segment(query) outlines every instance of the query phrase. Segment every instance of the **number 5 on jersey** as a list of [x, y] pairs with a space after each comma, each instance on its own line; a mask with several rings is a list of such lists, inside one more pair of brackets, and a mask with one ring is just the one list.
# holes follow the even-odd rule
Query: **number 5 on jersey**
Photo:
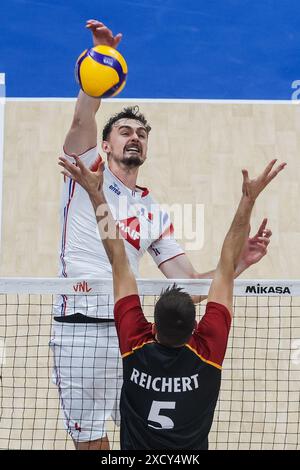
[[160, 414], [160, 411], [164, 409], [175, 409], [176, 402], [158, 401], [153, 401], [151, 407], [148, 417], [148, 421], [150, 421], [159, 424], [159, 426], [155, 426], [150, 424], [147, 425], [150, 427], [156, 429], [173, 429], [174, 427], [174, 422], [169, 417], [162, 414]]

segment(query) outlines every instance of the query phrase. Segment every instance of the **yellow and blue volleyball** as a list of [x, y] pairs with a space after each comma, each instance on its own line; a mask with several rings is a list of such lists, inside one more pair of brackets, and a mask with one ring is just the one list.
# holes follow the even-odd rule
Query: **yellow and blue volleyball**
[[123, 56], [115, 49], [108, 46], [100, 45], [84, 51], [77, 59], [75, 70], [75, 77], [81, 88], [87, 95], [99, 98], [103, 98], [116, 96], [125, 87], [128, 70], [127, 64]]

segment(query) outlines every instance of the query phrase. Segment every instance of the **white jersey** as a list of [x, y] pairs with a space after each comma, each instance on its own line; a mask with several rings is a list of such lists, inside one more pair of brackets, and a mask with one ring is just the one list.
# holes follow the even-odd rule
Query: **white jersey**
[[[117, 222], [121, 233], [124, 238], [126, 252], [133, 272], [138, 278], [138, 270], [139, 260], [146, 251], [150, 253], [157, 265], [184, 253], [173, 237], [173, 227], [168, 214], [162, 211], [149, 194], [148, 189], [137, 187], [134, 191], [127, 187], [105, 166], [103, 190], [113, 216]], [[89, 290], [88, 283], [82, 281], [91, 278], [112, 278], [112, 270], [100, 237], [93, 208], [87, 193], [81, 186], [71, 179], [64, 177], [63, 190], [61, 204], [61, 222], [60, 277], [80, 278], [80, 282], [74, 286], [74, 292]], [[108, 295], [87, 296], [81, 295], [67, 296], [63, 295], [57, 297], [54, 307], [54, 315], [59, 316], [80, 313], [93, 317], [104, 318], [113, 318], [113, 311], [112, 298], [108, 303]], [[92, 169], [96, 169], [101, 158], [96, 147], [89, 150], [80, 157], [84, 164]], [[74, 162], [70, 156], [64, 155], [68, 160]]]

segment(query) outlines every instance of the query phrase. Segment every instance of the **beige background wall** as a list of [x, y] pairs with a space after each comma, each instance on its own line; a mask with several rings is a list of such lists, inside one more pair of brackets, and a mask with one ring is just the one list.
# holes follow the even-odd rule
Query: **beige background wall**
[[[148, 158], [140, 173], [139, 185], [149, 186], [160, 203], [203, 203], [205, 207], [205, 234], [204, 245], [200, 250], [187, 253], [198, 271], [205, 271], [214, 267], [217, 261], [221, 244], [232, 217], [241, 192], [241, 167], [249, 168], [250, 175], [258, 174], [269, 160], [275, 157], [288, 162], [288, 167], [262, 196], [255, 210], [252, 224], [255, 231], [264, 216], [268, 216], [273, 235], [268, 256], [259, 264], [248, 270], [243, 277], [252, 278], [300, 278], [300, 242], [300, 105], [294, 104], [197, 103], [140, 103], [140, 107], [152, 125]], [[66, 133], [71, 122], [75, 102], [19, 102], [9, 101], [5, 108], [3, 207], [2, 244], [1, 249], [0, 276], [56, 276], [59, 241], [58, 213], [60, 196], [60, 175], [57, 161]], [[99, 130], [110, 115], [122, 108], [126, 104], [116, 101], [104, 102], [98, 116]], [[141, 273], [142, 277], [162, 277], [150, 257], [146, 256], [142, 262]]]

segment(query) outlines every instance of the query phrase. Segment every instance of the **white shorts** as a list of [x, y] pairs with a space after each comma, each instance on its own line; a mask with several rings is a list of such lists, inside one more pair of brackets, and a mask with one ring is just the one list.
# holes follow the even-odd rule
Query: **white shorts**
[[54, 321], [50, 344], [54, 357], [53, 382], [58, 386], [61, 406], [64, 416], [64, 424], [71, 437], [76, 441], [91, 441], [99, 439], [106, 435], [105, 423], [111, 417], [118, 426], [120, 422], [119, 403], [122, 381], [122, 361], [120, 355], [117, 335], [114, 323], [59, 323]]

